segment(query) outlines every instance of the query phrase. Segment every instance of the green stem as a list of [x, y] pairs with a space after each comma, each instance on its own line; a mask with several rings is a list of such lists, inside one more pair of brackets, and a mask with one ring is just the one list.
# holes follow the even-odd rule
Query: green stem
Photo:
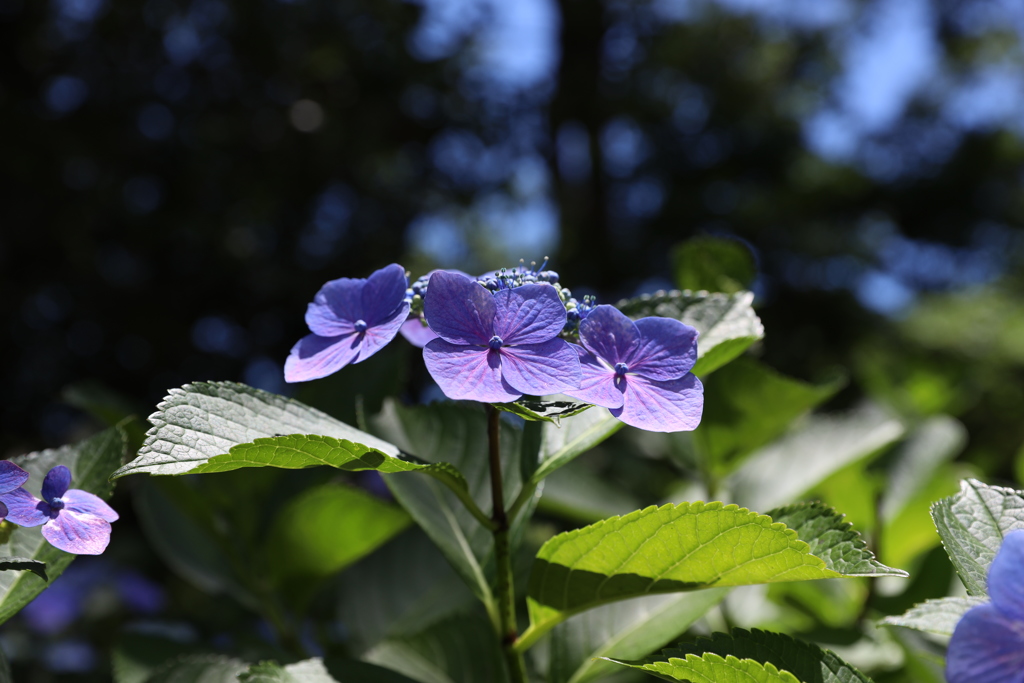
[[497, 594], [500, 622], [499, 636], [512, 683], [527, 683], [524, 660], [521, 654], [515, 650], [513, 646], [518, 636], [518, 629], [515, 610], [515, 600], [509, 534], [509, 518], [505, 510], [500, 453], [500, 419], [498, 411], [492, 406], [487, 405], [489, 454], [493, 508], [492, 516], [497, 578]]

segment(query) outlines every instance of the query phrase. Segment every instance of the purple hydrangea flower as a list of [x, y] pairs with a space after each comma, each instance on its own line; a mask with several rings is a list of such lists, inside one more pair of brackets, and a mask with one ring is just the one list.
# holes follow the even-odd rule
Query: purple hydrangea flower
[[992, 602], [971, 608], [958, 622], [948, 647], [946, 675], [948, 683], [1019, 683], [1024, 680], [1024, 530], [1015, 530], [1006, 535], [1002, 545], [988, 571], [988, 592]]
[[290, 382], [306, 381], [326, 377], [350, 363], [358, 363], [373, 355], [395, 337], [408, 316], [410, 305], [406, 297], [408, 282], [404, 269], [396, 263], [374, 272], [368, 279], [341, 278], [325, 283], [307, 309], [305, 320], [312, 333], [303, 338], [293, 347], [285, 365], [285, 381]]
[[44, 478], [41, 492], [43, 500], [38, 499], [21, 487], [0, 495], [8, 509], [7, 520], [24, 527], [33, 527], [43, 525], [42, 534], [50, 544], [69, 553], [93, 555], [101, 554], [108, 545], [111, 531], [111, 523], [119, 518], [118, 514], [105, 502], [97, 496], [82, 490], [69, 488], [71, 481], [71, 472], [66, 466], [58, 465], [50, 470]]
[[583, 348], [576, 347], [581, 362], [582, 380], [579, 389], [564, 391], [568, 396], [611, 409], [611, 414], [627, 424], [649, 431], [668, 432], [692, 430], [700, 423], [703, 407], [703, 388], [699, 380], [689, 372], [696, 360], [696, 330], [680, 321], [658, 317], [647, 317], [634, 322], [613, 306], [601, 305], [594, 308], [580, 324], [579, 335]]
[[578, 387], [581, 377], [578, 357], [570, 345], [558, 337], [566, 322], [566, 311], [554, 287], [546, 284], [529, 284], [492, 293], [472, 278], [446, 272], [438, 272], [432, 275], [424, 302], [425, 317], [431, 329], [439, 338], [429, 342], [424, 349], [424, 360], [430, 374], [448, 398], [474, 400], [482, 402], [510, 402], [525, 394], [540, 395], [562, 392]]
[[[28, 481], [30, 475], [23, 469], [11, 462], [6, 460], [0, 460], [0, 495], [19, 489], [22, 485]], [[0, 499], [0, 520], [7, 516], [9, 512], [5, 504]]]

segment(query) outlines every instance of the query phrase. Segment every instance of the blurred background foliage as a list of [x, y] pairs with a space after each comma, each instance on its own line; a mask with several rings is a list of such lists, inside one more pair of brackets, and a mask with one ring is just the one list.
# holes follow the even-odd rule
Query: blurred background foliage
[[[929, 680], [910, 636], [851, 626], [870, 609], [895, 614], [918, 598], [946, 594], [951, 575], [927, 516], [927, 502], [952, 492], [964, 472], [1011, 485], [1024, 477], [1024, 187], [1024, 6], [1008, 0], [159, 0], [0, 0], [0, 119], [4, 132], [0, 265], [3, 354], [0, 456], [74, 441], [96, 429], [99, 417], [146, 416], [169, 388], [194, 380], [232, 379], [299, 398], [350, 421], [378, 412], [389, 394], [411, 403], [437, 396], [413, 349], [397, 342], [371, 361], [309, 386], [284, 386], [280, 369], [291, 345], [304, 333], [303, 308], [323, 282], [400, 261], [415, 277], [439, 266], [475, 272], [549, 255], [564, 284], [604, 302], [665, 288], [751, 289], [768, 335], [749, 355], [708, 378], [709, 418], [693, 438], [624, 432], [550, 481], [540, 508], [553, 529], [658, 502], [744, 491], [744, 464], [770, 458], [780, 436], [788, 454], [814, 448], [816, 430], [849, 429], [848, 452], [796, 497], [822, 496], [870, 533], [883, 561], [918, 576], [909, 588], [853, 582], [736, 591], [726, 602], [729, 621], [815, 633], [819, 642], [885, 640], [868, 649], [897, 680]], [[170, 500], [217, 501], [166, 485], [127, 481], [117, 499], [128, 514], [131, 490], [148, 503], [119, 525], [108, 557], [75, 563], [60, 585], [79, 585], [73, 604], [65, 621], [33, 621], [31, 610], [5, 628], [5, 648], [40, 681], [103, 673], [105, 641], [88, 624], [159, 618], [237, 651], [246, 642], [233, 625], [251, 622], [251, 590], [216, 577], [220, 556], [203, 558], [206, 573], [168, 572], [143, 535]], [[330, 475], [251, 473], [228, 489], [292, 492], [334, 486]], [[238, 508], [239, 523], [255, 535], [267, 520]], [[186, 505], [199, 528], [210, 513]], [[111, 584], [117, 566], [135, 574]], [[235, 596], [210, 602], [203, 589]]]

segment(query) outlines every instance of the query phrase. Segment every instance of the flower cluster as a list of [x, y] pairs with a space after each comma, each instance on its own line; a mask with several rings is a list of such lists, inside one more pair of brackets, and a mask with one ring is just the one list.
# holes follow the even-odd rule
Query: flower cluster
[[608, 409], [623, 422], [650, 431], [693, 430], [699, 423], [703, 407], [703, 387], [690, 371], [696, 360], [696, 330], [677, 320], [653, 317], [632, 321], [612, 306], [598, 306], [592, 296], [577, 300], [545, 261], [486, 273], [476, 278], [456, 270], [435, 271], [409, 284], [404, 270], [395, 263], [363, 280], [343, 278], [326, 283], [307, 310], [306, 321], [312, 333], [296, 343], [285, 365], [285, 379], [292, 383], [327, 376], [348, 364], [363, 361], [400, 333], [409, 341], [422, 349], [426, 368], [448, 398], [503, 404], [530, 395], [564, 394]]
[[1024, 530], [1016, 530], [1007, 534], [1000, 549], [989, 569], [987, 585], [991, 602], [972, 607], [958, 622], [948, 647], [946, 677], [949, 683], [1015, 683], [1021, 681], [1024, 674]]
[[69, 489], [72, 474], [66, 466], [59, 465], [51, 469], [44, 478], [41, 493], [44, 499], [37, 498], [21, 487], [29, 480], [29, 473], [7, 460], [0, 462], [0, 517], [24, 527], [42, 526], [42, 535], [52, 545], [68, 553], [98, 555], [104, 551], [109, 542], [112, 522], [118, 520], [118, 514], [98, 496], [79, 489]]

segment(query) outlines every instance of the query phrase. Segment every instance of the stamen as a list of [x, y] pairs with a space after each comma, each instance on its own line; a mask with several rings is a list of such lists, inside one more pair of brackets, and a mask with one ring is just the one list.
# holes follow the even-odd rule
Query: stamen
[[500, 349], [503, 345], [503, 340], [499, 336], [495, 335], [489, 340], [488, 345], [492, 350], [496, 350]]
[[354, 327], [357, 333], [362, 333], [366, 331], [368, 327], [367, 323], [361, 319], [354, 322]]
[[614, 369], [617, 376], [623, 376], [629, 371], [628, 366], [624, 363], [620, 362], [615, 364]]

